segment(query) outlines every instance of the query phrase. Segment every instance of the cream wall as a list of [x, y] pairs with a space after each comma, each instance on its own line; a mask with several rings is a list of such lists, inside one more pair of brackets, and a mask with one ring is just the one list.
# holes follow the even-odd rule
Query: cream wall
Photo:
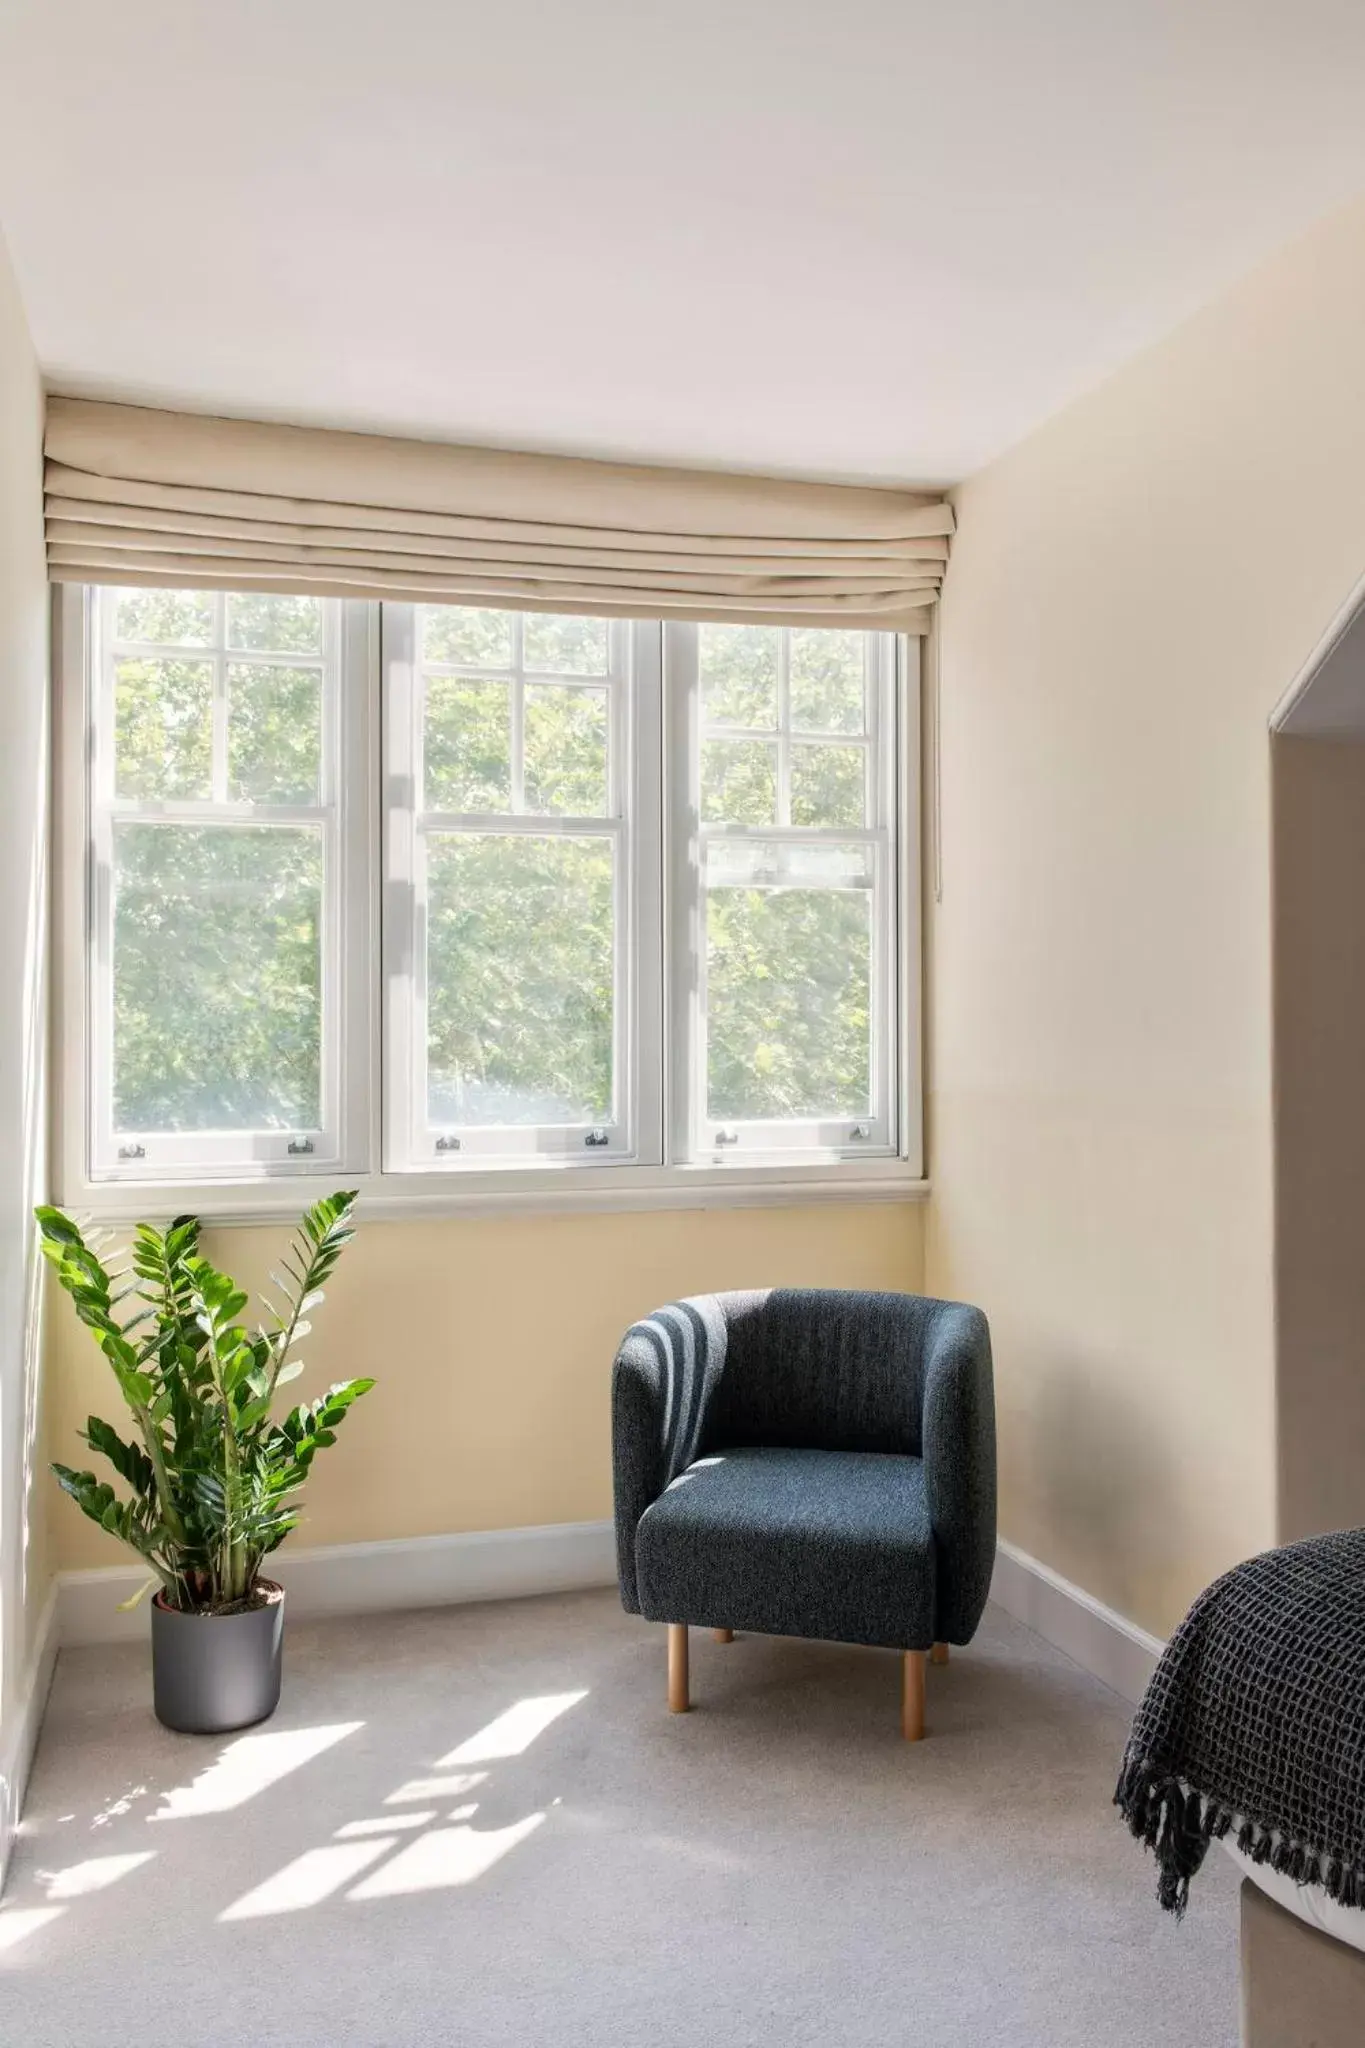
[[[315, 1470], [300, 1542], [329, 1543], [603, 1518], [610, 1514], [609, 1399], [610, 1360], [629, 1323], [676, 1296], [740, 1286], [805, 1284], [917, 1290], [922, 1284], [922, 1209], [916, 1205], [839, 1203], [812, 1207], [385, 1223], [365, 1225], [343, 1259], [307, 1348], [311, 1369], [293, 1391], [308, 1398], [332, 1379], [373, 1372], [380, 1384], [355, 1410]], [[52, 1312], [53, 1452], [67, 1458], [88, 1412], [109, 1413], [118, 1404], [105, 1363], [62, 1299]], [[205, 1237], [209, 1252], [255, 1288], [278, 1258], [282, 1234], [273, 1228], [240, 1228]], [[124, 1552], [57, 1495], [54, 1511], [59, 1565], [69, 1569], [126, 1561]]]
[[[347, 1261], [318, 1329], [318, 1379], [376, 1369], [382, 1386], [356, 1413], [314, 1484], [305, 1541], [323, 1542], [592, 1518], [608, 1513], [607, 1363], [629, 1320], [675, 1294], [765, 1281], [918, 1288], [982, 1302], [996, 1335], [1004, 1535], [1135, 1620], [1164, 1633], [1206, 1579], [1276, 1535], [1271, 1121], [1268, 713], [1365, 565], [1365, 207], [1329, 221], [966, 485], [941, 621], [939, 903], [931, 905], [929, 1140], [934, 1193], [928, 1208], [860, 1206], [369, 1226]], [[55, 1448], [109, 1392], [98, 1356], [62, 1313], [53, 1332]], [[118, 1553], [61, 1501], [53, 1522], [62, 1566], [107, 1563]], [[222, 1232], [217, 1249], [249, 1278], [262, 1277], [275, 1232]]]
[[[0, 1779], [21, 1766], [13, 1748], [31, 1677], [38, 1626], [50, 1581], [45, 1494], [33, 1492], [39, 1396], [38, 1289], [30, 1213], [45, 1176], [44, 995], [47, 802], [47, 597], [41, 502], [42, 397], [35, 361], [7, 252], [0, 240], [0, 962], [0, 1287]], [[0, 1783], [0, 1858], [9, 1808], [9, 1787]]]
[[1123, 1613], [1164, 1634], [1204, 1581], [1275, 1536], [1268, 715], [1365, 565], [1365, 207], [1327, 222], [964, 486], [941, 620], [941, 901], [932, 914], [929, 1289], [980, 1301], [995, 1331], [1001, 1433], [1003, 1534]]

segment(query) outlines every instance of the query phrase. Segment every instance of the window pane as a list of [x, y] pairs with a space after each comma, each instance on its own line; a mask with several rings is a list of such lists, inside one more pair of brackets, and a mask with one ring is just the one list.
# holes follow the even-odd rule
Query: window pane
[[808, 628], [792, 630], [790, 637], [790, 696], [792, 723], [795, 730], [861, 733], [866, 729], [866, 638], [862, 632], [833, 629]]
[[124, 589], [115, 594], [115, 639], [175, 645], [208, 645], [214, 638], [214, 599], [211, 593], [176, 590]]
[[473, 608], [432, 606], [419, 608], [419, 642], [422, 660], [491, 668], [507, 668], [512, 664], [513, 624], [511, 613]]
[[707, 720], [761, 729], [775, 729], [778, 722], [777, 699], [779, 628], [704, 624], [699, 627], [699, 656], [704, 716]]
[[229, 795], [234, 798], [263, 802], [315, 803], [320, 799], [322, 683], [320, 668], [231, 663], [228, 668], [228, 704]]
[[118, 1131], [176, 1131], [306, 1129], [320, 1126], [321, 910], [323, 857], [321, 829], [122, 823], [114, 833], [114, 1121]]
[[706, 852], [706, 876], [710, 887], [818, 887], [870, 891], [873, 885], [875, 858], [869, 846], [828, 841], [786, 842], [755, 840], [712, 841]]
[[607, 839], [434, 835], [427, 842], [428, 1117], [433, 1124], [509, 1125], [595, 1123], [611, 1120], [613, 1100], [613, 847]]
[[607, 675], [609, 669], [607, 620], [587, 617], [527, 614], [523, 623], [525, 669], [542, 673], [563, 674]]
[[424, 726], [424, 807], [454, 812], [511, 811], [511, 684], [497, 679], [431, 675], [426, 679]]
[[322, 653], [322, 603], [318, 597], [230, 593], [226, 601], [228, 646], [251, 651], [290, 653]]
[[149, 800], [207, 798], [212, 794], [212, 708], [213, 668], [210, 662], [132, 658], [118, 661], [115, 667], [115, 787], [119, 796]]
[[772, 824], [776, 822], [777, 780], [777, 746], [766, 742], [706, 740], [701, 747], [701, 818], [706, 823], [752, 824]]
[[[708, 1116], [722, 1120], [865, 1117], [870, 1114], [870, 1059], [872, 891], [865, 883], [870, 871], [862, 849], [749, 845], [722, 849], [708, 862], [706, 1027]], [[841, 872], [861, 887], [801, 887], [802, 880], [824, 873], [835, 879]]]
[[866, 751], [860, 746], [795, 744], [791, 749], [790, 776], [791, 823], [800, 826], [863, 826], [865, 819], [865, 797]]
[[527, 684], [524, 697], [524, 801], [527, 812], [561, 814], [602, 818], [608, 812], [608, 703], [606, 690]]

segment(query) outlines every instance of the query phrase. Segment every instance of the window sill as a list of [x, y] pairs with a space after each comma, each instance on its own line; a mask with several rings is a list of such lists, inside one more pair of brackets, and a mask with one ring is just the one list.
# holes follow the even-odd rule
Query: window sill
[[842, 1163], [651, 1167], [631, 1166], [545, 1170], [534, 1168], [437, 1174], [358, 1174], [340, 1169], [326, 1174], [234, 1181], [85, 1183], [63, 1205], [111, 1226], [190, 1212], [224, 1225], [247, 1225], [293, 1217], [322, 1194], [344, 1186], [359, 1189], [358, 1220], [394, 1222], [427, 1218], [784, 1207], [835, 1202], [904, 1203], [926, 1200], [930, 1185], [906, 1160], [884, 1159]]

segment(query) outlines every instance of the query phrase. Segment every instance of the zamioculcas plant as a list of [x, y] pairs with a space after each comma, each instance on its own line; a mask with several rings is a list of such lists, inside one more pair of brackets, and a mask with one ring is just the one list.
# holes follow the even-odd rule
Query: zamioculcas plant
[[293, 1349], [310, 1332], [308, 1317], [351, 1236], [355, 1193], [338, 1192], [308, 1209], [274, 1282], [281, 1301], [263, 1300], [268, 1320], [247, 1329], [248, 1295], [201, 1254], [199, 1219], [180, 1216], [163, 1233], [146, 1224], [136, 1226], [128, 1264], [112, 1271], [75, 1221], [55, 1207], [37, 1209], [43, 1252], [108, 1361], [135, 1425], [128, 1439], [92, 1415], [83, 1438], [112, 1468], [123, 1490], [92, 1473], [54, 1463], [56, 1479], [87, 1515], [134, 1549], [154, 1574], [127, 1605], [158, 1585], [160, 1609], [219, 1616], [247, 1611], [264, 1601], [261, 1564], [298, 1522], [301, 1489], [317, 1451], [334, 1443], [336, 1428], [354, 1401], [374, 1384], [368, 1377], [335, 1384], [318, 1399], [275, 1419], [276, 1392], [304, 1370]]

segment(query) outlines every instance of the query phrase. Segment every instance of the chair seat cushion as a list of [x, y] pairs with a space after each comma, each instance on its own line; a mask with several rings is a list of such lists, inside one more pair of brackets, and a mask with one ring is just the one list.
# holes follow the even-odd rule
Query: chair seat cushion
[[754, 1447], [711, 1451], [678, 1477], [640, 1519], [635, 1538], [641, 1610], [647, 1619], [900, 1648], [927, 1648], [934, 1639], [936, 1561], [921, 1460], [907, 1455]]

